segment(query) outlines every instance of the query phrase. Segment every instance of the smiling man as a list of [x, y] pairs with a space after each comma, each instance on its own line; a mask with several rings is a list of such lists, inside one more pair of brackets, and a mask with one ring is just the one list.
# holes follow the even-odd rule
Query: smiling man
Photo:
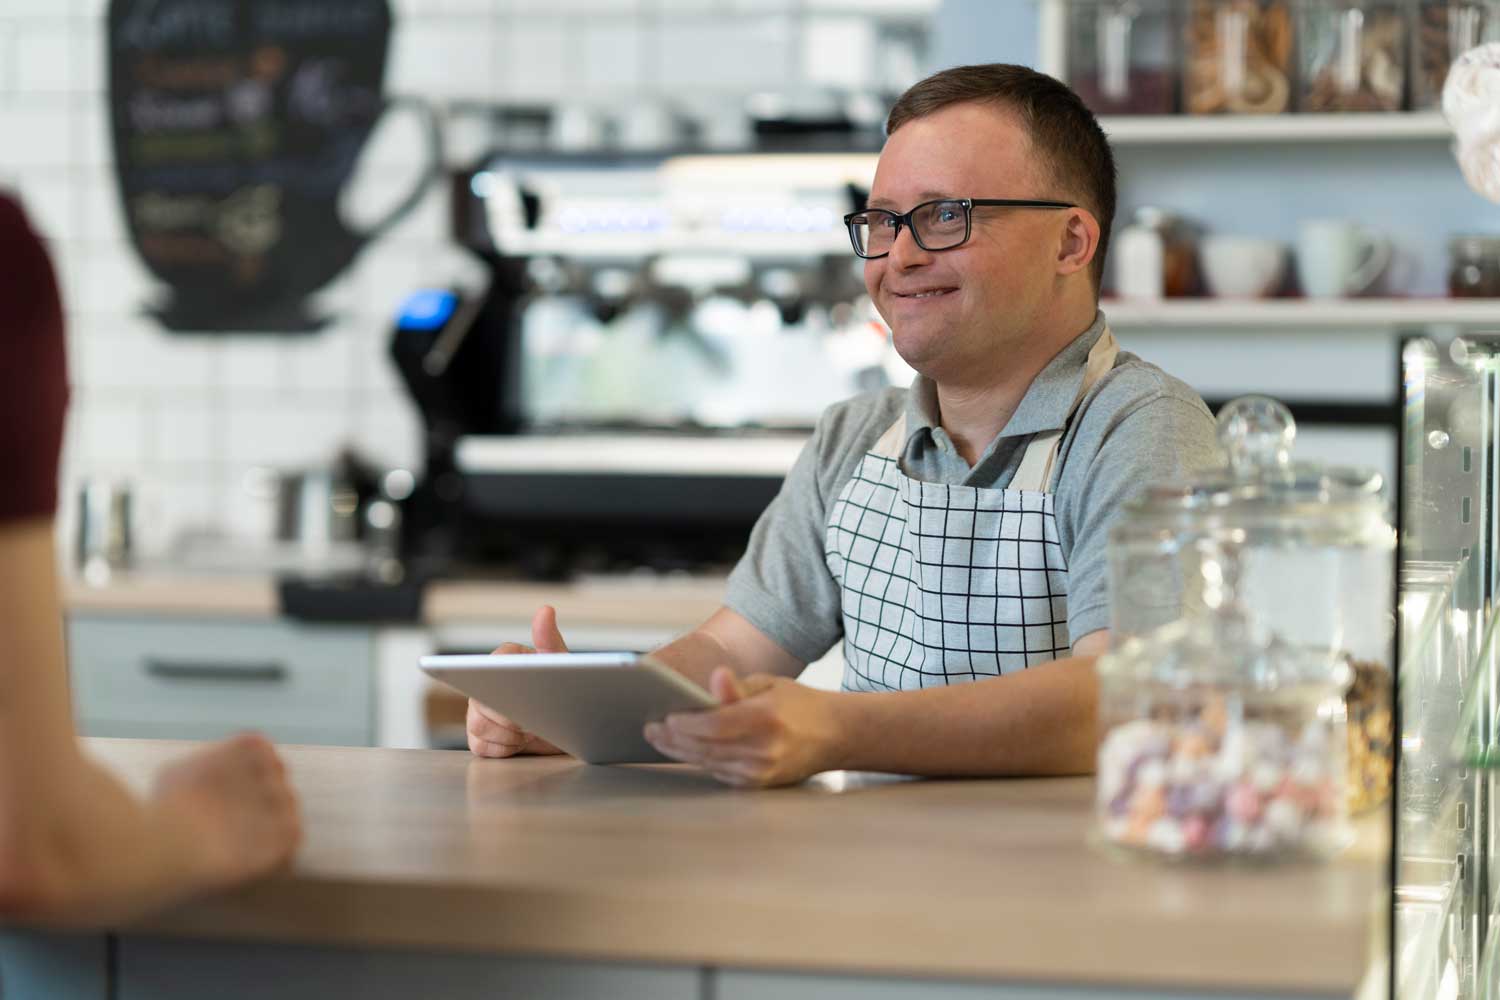
[[[1108, 647], [1107, 533], [1120, 508], [1147, 482], [1180, 476], [1215, 460], [1212, 416], [1190, 388], [1119, 348], [1096, 304], [1116, 195], [1113, 159], [1104, 134], [1082, 102], [1060, 82], [1024, 67], [990, 64], [945, 70], [911, 87], [893, 107], [867, 208], [846, 218], [854, 251], [865, 260], [865, 282], [901, 356], [920, 373], [910, 388], [868, 393], [830, 408], [756, 528], [719, 609], [703, 626], [657, 651], [656, 657], [713, 690], [725, 706], [647, 726], [646, 738], [670, 758], [695, 763], [730, 784], [775, 786], [837, 767], [929, 775], [1065, 774], [1091, 771], [1096, 741], [1094, 659]], [[471, 701], [468, 722], [470, 749], [486, 757], [557, 751], [497, 713]], [[792, 680], [842, 638], [845, 668], [841, 692], [816, 691]], [[533, 642], [544, 652], [565, 649], [552, 608], [542, 608], [533, 623]]]

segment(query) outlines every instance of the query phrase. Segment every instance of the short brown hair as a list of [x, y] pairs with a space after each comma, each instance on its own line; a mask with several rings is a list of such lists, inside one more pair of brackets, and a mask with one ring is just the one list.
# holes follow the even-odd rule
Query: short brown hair
[[1091, 267], [1096, 289], [1101, 286], [1105, 256], [1116, 205], [1116, 170], [1110, 146], [1095, 116], [1075, 93], [1057, 79], [1024, 66], [1008, 64], [985, 64], [951, 67], [919, 81], [901, 95], [888, 116], [886, 128], [888, 136], [908, 122], [960, 103], [991, 104], [1016, 113], [1041, 159], [1062, 192], [1036, 192], [1039, 197], [1062, 193], [1094, 213], [1100, 225], [1100, 239]]

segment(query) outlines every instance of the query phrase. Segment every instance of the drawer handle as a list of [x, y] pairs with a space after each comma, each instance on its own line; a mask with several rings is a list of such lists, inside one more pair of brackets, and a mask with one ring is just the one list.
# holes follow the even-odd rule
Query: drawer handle
[[150, 675], [164, 680], [181, 681], [213, 681], [279, 683], [286, 679], [287, 671], [284, 665], [275, 662], [257, 663], [212, 662], [204, 661], [172, 661], [157, 659], [147, 659], [145, 670]]

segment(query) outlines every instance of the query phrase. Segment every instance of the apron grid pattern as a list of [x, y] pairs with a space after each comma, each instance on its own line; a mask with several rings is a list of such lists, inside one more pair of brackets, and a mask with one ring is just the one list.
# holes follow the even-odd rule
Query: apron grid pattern
[[845, 630], [846, 689], [872, 691], [909, 689], [1003, 674], [1068, 655], [1066, 572], [1050, 494], [925, 483], [902, 475], [894, 458], [870, 452], [829, 513], [825, 555], [832, 574], [841, 587]]

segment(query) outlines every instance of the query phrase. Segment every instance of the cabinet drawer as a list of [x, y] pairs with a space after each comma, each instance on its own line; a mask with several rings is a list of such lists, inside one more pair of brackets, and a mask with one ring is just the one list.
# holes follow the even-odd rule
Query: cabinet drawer
[[242, 729], [260, 729], [277, 741], [365, 745], [373, 741], [373, 674], [371, 634], [365, 629], [218, 621], [124, 620], [101, 617], [76, 617], [69, 622], [69, 651], [74, 704], [83, 731], [86, 735], [210, 739]]

